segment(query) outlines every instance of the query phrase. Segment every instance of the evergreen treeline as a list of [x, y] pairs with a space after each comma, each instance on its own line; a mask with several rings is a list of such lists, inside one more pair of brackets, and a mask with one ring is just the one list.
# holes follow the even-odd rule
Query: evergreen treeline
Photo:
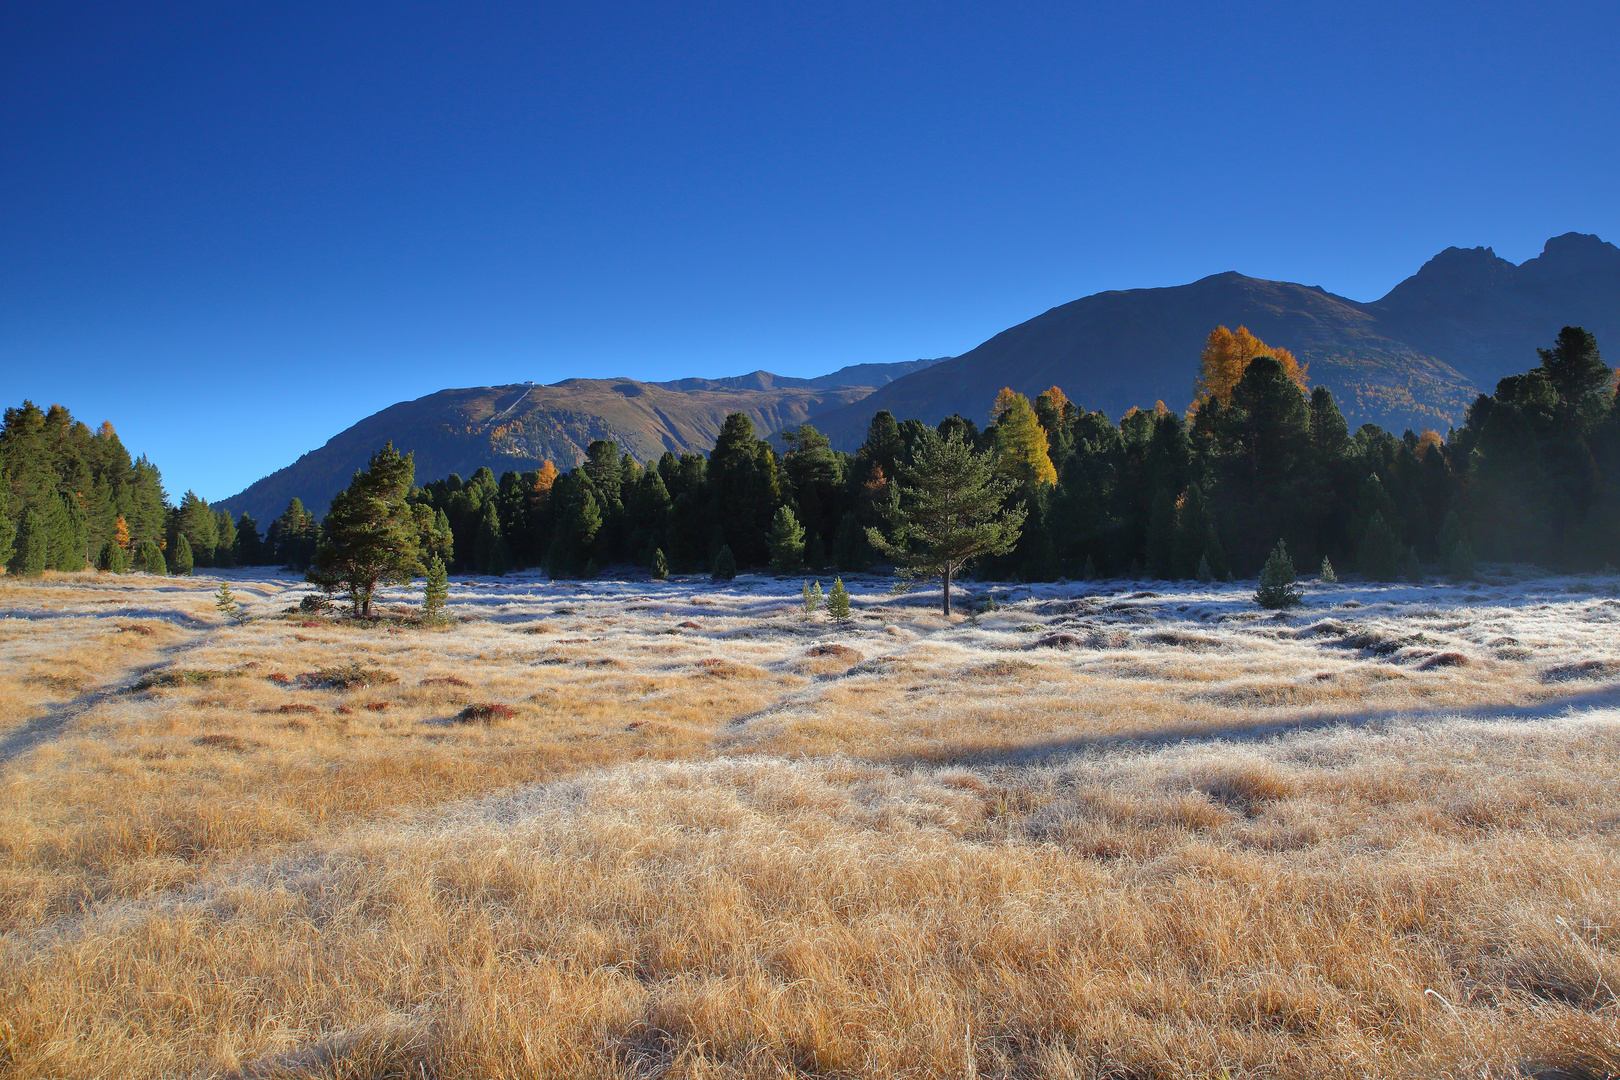
[[1613, 378], [1590, 333], [1566, 327], [1535, 367], [1476, 399], [1461, 427], [1443, 439], [1433, 431], [1396, 436], [1370, 423], [1351, 432], [1328, 389], [1306, 389], [1306, 371], [1285, 352], [1223, 327], [1211, 334], [1188, 417], [1164, 408], [1133, 410], [1117, 421], [1068, 400], [1056, 386], [1032, 401], [1003, 390], [985, 430], [957, 415], [934, 427], [879, 412], [857, 454], [841, 453], [808, 424], [785, 434], [782, 454], [758, 436], [745, 415], [730, 416], [711, 455], [669, 453], [646, 466], [600, 440], [576, 469], [449, 477], [413, 491], [409, 499], [437, 538], [423, 543], [458, 572], [494, 573], [540, 565], [556, 576], [591, 576], [608, 564], [662, 565], [675, 572], [710, 572], [726, 551], [739, 567], [861, 570], [875, 559], [865, 529], [883, 526], [893, 478], [931, 441], [957, 433], [1014, 486], [1010, 504], [1027, 512], [1022, 534], [1010, 553], [980, 560], [979, 574], [1028, 580], [1111, 575], [1182, 578], [1254, 575], [1281, 538], [1303, 566], [1330, 562], [1383, 580], [1417, 575], [1424, 565], [1466, 574], [1476, 559], [1530, 562], [1563, 569], [1593, 569], [1620, 561], [1620, 417]]
[[239, 521], [188, 491], [178, 507], [169, 504], [158, 468], [144, 456], [133, 461], [109, 422], [94, 431], [57, 404], [44, 411], [28, 400], [19, 407], [6, 409], [0, 432], [0, 559], [12, 575], [29, 576], [51, 569], [190, 573], [193, 567], [224, 567], [284, 561], [261, 541], [256, 523], [245, 514]]
[[[809, 424], [784, 433], [779, 453], [741, 413], [728, 417], [711, 455], [669, 453], [644, 465], [609, 441], [594, 442], [577, 468], [450, 476], [410, 490], [407, 500], [422, 556], [460, 572], [494, 574], [538, 565], [558, 577], [592, 576], [608, 565], [633, 563], [662, 573], [744, 568], [861, 570], [877, 559], [867, 536], [893, 519], [896, 478], [914, 469], [923, 450], [953, 436], [989, 459], [1023, 528], [1011, 550], [978, 561], [982, 576], [1031, 580], [1117, 576], [1222, 578], [1255, 573], [1280, 539], [1305, 567], [1325, 561], [1383, 580], [1419, 574], [1424, 564], [1465, 575], [1476, 559], [1529, 562], [1573, 571], [1620, 563], [1620, 421], [1615, 378], [1589, 332], [1566, 326], [1535, 367], [1478, 397], [1454, 432], [1394, 435], [1370, 423], [1352, 433], [1326, 388], [1306, 389], [1306, 370], [1284, 351], [1223, 327], [1209, 336], [1189, 413], [1134, 409], [1118, 421], [1072, 402], [1055, 386], [1032, 401], [1004, 389], [984, 430], [958, 415], [931, 426], [878, 412], [856, 454], [838, 452]], [[6, 412], [0, 435], [0, 552], [13, 574], [87, 568], [189, 573], [192, 567], [274, 564], [306, 569], [316, 560], [324, 530], [296, 498], [260, 537], [258, 522], [214, 509], [191, 491], [170, 507], [155, 465], [131, 458], [109, 424], [94, 432], [56, 405], [46, 412], [27, 402]]]

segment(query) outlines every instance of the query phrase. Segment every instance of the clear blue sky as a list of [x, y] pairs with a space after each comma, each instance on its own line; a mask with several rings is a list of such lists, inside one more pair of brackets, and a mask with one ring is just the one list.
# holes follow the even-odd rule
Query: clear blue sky
[[1174, 284], [1231, 268], [1373, 299], [1446, 245], [1487, 245], [1520, 262], [1549, 236], [1575, 229], [1620, 241], [1620, 7], [1612, 3], [1100, 4], [617, 4], [8, 3], [0, 17], [0, 399], [63, 403], [92, 424], [110, 418], [133, 450], [151, 453], [171, 490], [222, 499], [378, 408], [445, 387], [606, 375], [658, 378], [768, 370], [811, 375], [849, 364], [954, 354], [1048, 307], [1101, 289]]

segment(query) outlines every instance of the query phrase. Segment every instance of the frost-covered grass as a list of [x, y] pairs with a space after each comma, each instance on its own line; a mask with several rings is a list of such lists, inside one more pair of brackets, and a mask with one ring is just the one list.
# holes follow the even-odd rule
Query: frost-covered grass
[[[217, 580], [62, 575], [0, 589], [0, 1071], [21, 1077], [216, 1074], [347, 1076], [1221, 1076], [1511, 1076], [1538, 1063], [1613, 1068], [1620, 1041], [1620, 595], [1612, 578], [1506, 579], [1470, 585], [1308, 586], [1305, 607], [1278, 616], [1254, 607], [1250, 585], [1102, 583], [971, 587], [994, 611], [944, 620], [936, 591], [890, 596], [887, 581], [853, 580], [850, 624], [801, 619], [798, 580], [552, 583], [535, 576], [453, 581], [448, 628], [279, 616], [307, 591], [294, 577], [225, 572], [255, 622], [227, 626], [212, 609]], [[396, 591], [382, 605], [404, 617], [412, 598]]]

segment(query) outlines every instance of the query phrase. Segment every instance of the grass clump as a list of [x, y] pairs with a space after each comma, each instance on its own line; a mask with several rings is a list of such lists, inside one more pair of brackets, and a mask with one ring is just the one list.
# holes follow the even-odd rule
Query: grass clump
[[170, 688], [206, 685], [230, 673], [224, 671], [212, 670], [177, 669], [172, 671], [154, 673], [144, 676], [130, 687], [130, 692], [140, 692], [156, 688]]
[[368, 668], [353, 662], [343, 665], [318, 669], [314, 672], [302, 673], [298, 677], [300, 682], [307, 687], [345, 690], [397, 682], [397, 676], [377, 668]]

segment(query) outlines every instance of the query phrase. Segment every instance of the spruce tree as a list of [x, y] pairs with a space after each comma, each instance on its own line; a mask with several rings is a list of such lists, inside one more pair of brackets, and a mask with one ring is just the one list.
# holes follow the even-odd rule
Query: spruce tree
[[1357, 561], [1359, 570], [1373, 580], [1387, 582], [1397, 580], [1407, 553], [1396, 535], [1386, 522], [1382, 513], [1375, 511], [1369, 520], [1357, 550]]
[[1214, 579], [1214, 575], [1206, 555], [1200, 555], [1195, 572], [1195, 577], [1198, 582], [1205, 584], [1210, 584]]
[[446, 566], [436, 553], [429, 559], [426, 569], [426, 579], [424, 587], [422, 606], [423, 620], [429, 622], [439, 622], [444, 618], [445, 608], [449, 593]]
[[305, 577], [328, 592], [346, 591], [356, 616], [369, 617], [376, 588], [382, 582], [405, 584], [421, 571], [419, 536], [414, 516], [405, 498], [414, 484], [414, 455], [400, 455], [390, 442], [371, 456], [367, 469], [356, 473], [349, 488], [333, 497], [314, 564]]
[[661, 548], [654, 550], [650, 571], [653, 580], [662, 581], [667, 579], [669, 574], [668, 561]]
[[480, 519], [474, 543], [474, 570], [479, 573], [501, 576], [508, 571], [507, 551], [495, 503], [490, 501], [485, 506]]
[[172, 571], [175, 576], [187, 576], [192, 574], [194, 567], [194, 559], [189, 540], [183, 532], [177, 535]]
[[827, 597], [826, 606], [829, 615], [835, 623], [843, 624], [851, 618], [851, 606], [849, 594], [840, 577], [835, 580]]
[[1269, 609], [1284, 609], [1301, 604], [1302, 592], [1296, 582], [1295, 569], [1284, 542], [1280, 539], [1268, 558], [1260, 574], [1255, 600], [1261, 607]]
[[729, 546], [722, 545], [713, 563], [712, 580], [717, 581], [729, 581], [735, 579], [737, 572], [737, 566], [735, 558]]
[[801, 608], [804, 620], [809, 621], [818, 609], [822, 606], [823, 596], [819, 581], [806, 580], [803, 584]]
[[14, 552], [8, 564], [8, 573], [18, 577], [40, 577], [48, 565], [48, 541], [44, 522], [32, 508], [23, 513], [14, 542]]
[[782, 506], [776, 511], [769, 536], [769, 547], [772, 569], [779, 577], [796, 573], [803, 566], [804, 543], [804, 530], [790, 507]]
[[114, 573], [123, 573], [127, 568], [127, 555], [122, 548], [113, 540], [109, 539], [103, 543], [97, 562], [98, 571]]
[[1335, 571], [1328, 557], [1324, 556], [1319, 573], [1319, 578], [1323, 583], [1332, 584], [1338, 581]]

